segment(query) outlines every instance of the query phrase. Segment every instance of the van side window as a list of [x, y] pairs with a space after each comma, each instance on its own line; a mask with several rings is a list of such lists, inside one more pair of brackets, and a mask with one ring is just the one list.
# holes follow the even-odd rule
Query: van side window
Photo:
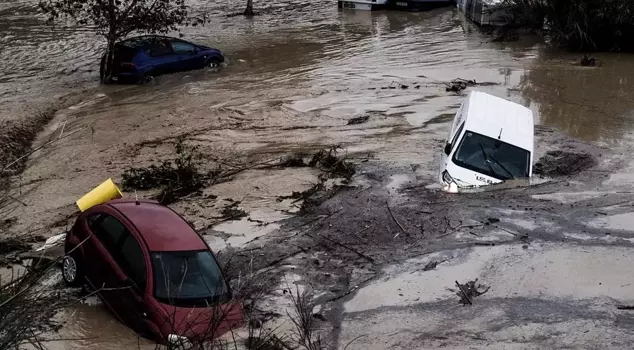
[[452, 140], [451, 145], [452, 151], [456, 146], [456, 144], [465, 124], [464, 121], [459, 127], [454, 136]]
[[135, 237], [131, 234], [127, 234], [122, 242], [120, 250], [120, 254], [117, 260], [120, 267], [126, 274], [139, 288], [143, 293], [145, 289], [147, 277], [145, 257], [141, 248]]

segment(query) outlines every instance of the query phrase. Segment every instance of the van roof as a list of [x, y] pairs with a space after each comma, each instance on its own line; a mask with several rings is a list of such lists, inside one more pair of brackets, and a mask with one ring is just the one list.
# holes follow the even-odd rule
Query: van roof
[[532, 152], [534, 147], [534, 122], [533, 115], [531, 110], [519, 104], [479, 91], [472, 91], [468, 97], [468, 109], [466, 113], [465, 129], [480, 134], [496, 139], [500, 136], [500, 140], [507, 143], [512, 144]]

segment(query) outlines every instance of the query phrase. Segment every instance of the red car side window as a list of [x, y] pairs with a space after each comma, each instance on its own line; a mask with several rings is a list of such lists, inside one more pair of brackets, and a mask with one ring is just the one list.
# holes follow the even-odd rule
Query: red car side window
[[120, 240], [127, 232], [127, 230], [124, 225], [111, 215], [100, 213], [97, 217], [92, 219], [93, 221], [91, 222], [90, 216], [88, 220], [89, 226], [95, 235], [115, 259], [119, 253], [117, 247]]
[[120, 255], [116, 258], [119, 265], [126, 274], [137, 286], [141, 291], [145, 292], [145, 288], [147, 279], [146, 264], [145, 258], [142, 250], [139, 244], [133, 235], [127, 234], [120, 247]]

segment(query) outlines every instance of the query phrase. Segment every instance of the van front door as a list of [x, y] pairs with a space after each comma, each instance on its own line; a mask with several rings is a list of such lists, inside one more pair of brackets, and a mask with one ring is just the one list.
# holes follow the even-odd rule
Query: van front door
[[453, 136], [453, 137], [444, 147], [441, 158], [442, 165], [441, 166], [441, 172], [447, 169], [451, 154], [456, 147], [464, 128], [465, 122], [462, 122]]

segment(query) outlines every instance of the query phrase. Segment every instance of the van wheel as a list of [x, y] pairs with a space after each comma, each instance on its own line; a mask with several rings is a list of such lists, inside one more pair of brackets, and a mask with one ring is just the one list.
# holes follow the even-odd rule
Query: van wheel
[[83, 277], [81, 266], [78, 259], [73, 255], [66, 255], [62, 261], [62, 274], [63, 278], [67, 285], [75, 287], [80, 285], [81, 281]]

